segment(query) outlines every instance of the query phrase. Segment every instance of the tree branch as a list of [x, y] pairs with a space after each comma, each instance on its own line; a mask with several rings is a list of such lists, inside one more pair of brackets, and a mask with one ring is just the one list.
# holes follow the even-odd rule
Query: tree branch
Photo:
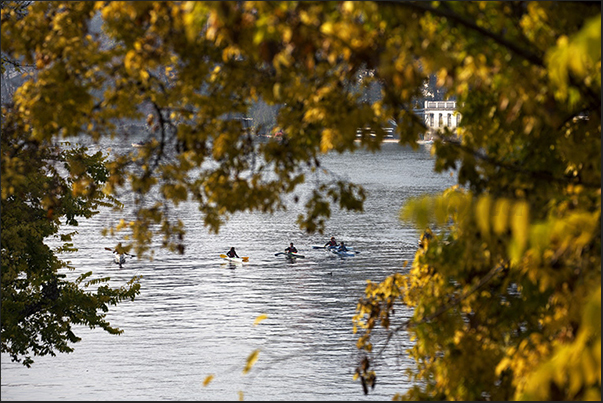
[[479, 26], [474, 21], [455, 13], [442, 1], [442, 8], [434, 8], [428, 5], [430, 3], [424, 2], [411, 2], [407, 3], [403, 3], [410, 7], [425, 12], [429, 12], [437, 16], [444, 17], [484, 36], [505, 47], [515, 54], [536, 65], [545, 68], [543, 57], [520, 47], [516, 43], [512, 42], [497, 34]]

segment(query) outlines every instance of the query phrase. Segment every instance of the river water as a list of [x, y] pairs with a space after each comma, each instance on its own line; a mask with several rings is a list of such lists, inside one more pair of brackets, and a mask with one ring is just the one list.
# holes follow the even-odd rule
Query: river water
[[[410, 385], [403, 371], [410, 363], [403, 354], [396, 358], [394, 354], [412, 346], [407, 336], [401, 334], [390, 347], [390, 355], [377, 366], [377, 386], [369, 395], [364, 395], [359, 381], [352, 380], [359, 357], [352, 321], [358, 299], [363, 295], [367, 280], [378, 282], [394, 272], [404, 271], [404, 262], [412, 260], [420, 231], [398, 219], [399, 208], [409, 197], [441, 191], [457, 182], [455, 176], [434, 174], [429, 145], [416, 150], [385, 142], [380, 153], [361, 151], [351, 154], [329, 154], [322, 159], [322, 166], [334, 174], [364, 186], [368, 194], [364, 213], [334, 212], [323, 235], [305, 235], [294, 222], [302, 206], [293, 204], [289, 210], [271, 215], [256, 213], [237, 214], [215, 235], [207, 231], [194, 205], [181, 205], [178, 210], [187, 228], [187, 246], [185, 255], [177, 255], [157, 248], [154, 261], [131, 259], [120, 269], [112, 261], [112, 254], [103, 248], [115, 245], [116, 240], [102, 237], [99, 229], [117, 220], [113, 212], [105, 211], [89, 220], [81, 220], [75, 244], [79, 251], [63, 258], [70, 261], [78, 273], [92, 270], [95, 277], [111, 276], [111, 285], [123, 284], [134, 275], [142, 275], [141, 293], [135, 300], [112, 307], [107, 317], [111, 324], [125, 330], [121, 336], [110, 335], [100, 329], [76, 328], [75, 333], [83, 339], [71, 354], [60, 354], [55, 357], [35, 357], [32, 369], [12, 362], [6, 353], [1, 356], [1, 400], [240, 400], [390, 400], [395, 393], [405, 391]], [[331, 235], [360, 251], [356, 257], [340, 258], [310, 246], [325, 243]], [[227, 264], [219, 257], [234, 245], [240, 256], [250, 256], [249, 262], [241, 265]], [[291, 241], [305, 257], [292, 262], [275, 254], [289, 245]], [[258, 360], [249, 373], [243, 375], [246, 359], [255, 350], [259, 350]], [[398, 310], [395, 315], [401, 321], [411, 313]], [[254, 325], [258, 315], [267, 315], [266, 319]], [[203, 381], [211, 374], [214, 379], [205, 387]]]

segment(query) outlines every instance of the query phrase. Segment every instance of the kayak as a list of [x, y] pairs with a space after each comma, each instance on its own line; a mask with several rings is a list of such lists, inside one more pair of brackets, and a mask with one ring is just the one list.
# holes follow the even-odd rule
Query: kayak
[[305, 256], [298, 253], [283, 252], [279, 252], [274, 254], [276, 255], [274, 256], [285, 255], [286, 258], [305, 258]]
[[219, 256], [228, 261], [236, 263], [242, 263], [247, 262], [249, 261], [249, 257], [230, 257], [224, 254], [219, 254], [221, 255]]
[[117, 251], [111, 248], [107, 247], [103, 249], [113, 252], [113, 259], [114, 263], [119, 265], [121, 269], [122, 265], [126, 263], [126, 255], [128, 255], [128, 257], [134, 257], [134, 255], [131, 255], [127, 253], [117, 253]]
[[[313, 250], [314, 249], [318, 249], [331, 250], [338, 247], [339, 246], [327, 246], [329, 247], [322, 245], [312, 245]], [[354, 248], [346, 245], [347, 249], [349, 250], [353, 250]]]
[[353, 257], [355, 256], [357, 252], [351, 250], [345, 251], [340, 251], [332, 249], [331, 252], [339, 256], [344, 257]]

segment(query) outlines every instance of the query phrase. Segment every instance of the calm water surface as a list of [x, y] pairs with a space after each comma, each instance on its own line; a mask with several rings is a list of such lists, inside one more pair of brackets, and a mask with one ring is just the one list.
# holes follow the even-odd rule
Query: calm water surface
[[[108, 316], [111, 323], [125, 331], [121, 336], [112, 336], [101, 330], [78, 327], [75, 332], [82, 340], [71, 354], [61, 354], [56, 357], [34, 357], [35, 364], [29, 369], [11, 361], [6, 353], [1, 356], [1, 400], [239, 400], [240, 392], [245, 400], [389, 400], [397, 392], [403, 392], [410, 386], [403, 372], [409, 362], [404, 358], [388, 357], [377, 369], [377, 386], [368, 396], [364, 395], [359, 381], [353, 381], [354, 370], [359, 358], [352, 329], [352, 317], [368, 280], [378, 282], [394, 272], [403, 271], [404, 262], [412, 260], [420, 232], [398, 219], [399, 207], [411, 196], [440, 191], [454, 184], [455, 177], [433, 173], [433, 159], [425, 145], [416, 151], [387, 142], [380, 153], [361, 152], [324, 157], [323, 167], [336, 175], [363, 185], [368, 194], [364, 213], [335, 212], [328, 223], [325, 235], [305, 235], [294, 223], [303, 203], [273, 215], [241, 214], [234, 216], [217, 235], [208, 233], [194, 205], [180, 205], [179, 213], [188, 228], [186, 255], [176, 255], [157, 248], [154, 261], [130, 259], [121, 270], [112, 261], [112, 254], [103, 248], [113, 246], [119, 239], [102, 238], [99, 229], [118, 220], [114, 213], [104, 212], [90, 220], [81, 220], [75, 242], [78, 252], [64, 257], [76, 267], [76, 274], [92, 270], [95, 277], [111, 276], [111, 285], [123, 284], [134, 275], [142, 275], [140, 297], [112, 308]], [[361, 251], [356, 257], [342, 259], [310, 247], [315, 244], [323, 244], [332, 235]], [[219, 257], [234, 245], [240, 256], [250, 256], [249, 264], [228, 265]], [[291, 262], [273, 255], [284, 249], [291, 241], [306, 258]], [[247, 375], [242, 374], [248, 354], [260, 349], [259, 359]], [[401, 334], [389, 352], [402, 351], [412, 345], [407, 337]], [[268, 318], [254, 326], [254, 319], [263, 313]], [[215, 376], [209, 386], [203, 386], [204, 379], [210, 374]], [[397, 311], [400, 320], [410, 313]]]

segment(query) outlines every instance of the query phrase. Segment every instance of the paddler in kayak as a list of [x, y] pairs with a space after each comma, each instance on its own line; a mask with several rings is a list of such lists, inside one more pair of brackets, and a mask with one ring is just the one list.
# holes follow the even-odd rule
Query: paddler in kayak
[[335, 237], [331, 237], [331, 238], [324, 246], [328, 248], [336, 247], [337, 245], [337, 241], [336, 243]]
[[289, 248], [288, 246], [285, 250], [286, 253], [296, 253], [299, 251], [293, 246], [295, 245], [291, 242]]
[[339, 247], [336, 249], [340, 252], [343, 252], [348, 251], [348, 250], [343, 241], [341, 241]]
[[231, 258], [235, 258], [233, 257], [239, 258], [239, 257], [236, 252], [234, 247], [230, 247], [232, 248], [227, 252], [227, 256]]

